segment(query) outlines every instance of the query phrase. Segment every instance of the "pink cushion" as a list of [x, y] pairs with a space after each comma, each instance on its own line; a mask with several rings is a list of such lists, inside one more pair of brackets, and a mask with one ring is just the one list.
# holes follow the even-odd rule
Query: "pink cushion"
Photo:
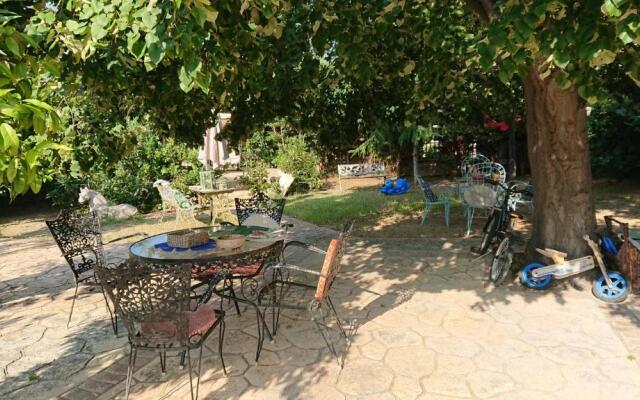
[[[202, 304], [194, 311], [187, 312], [188, 326], [188, 335], [190, 338], [197, 335], [202, 336], [214, 325], [218, 318], [218, 315], [213, 305], [209, 304]], [[141, 332], [143, 336], [148, 334], [161, 335], [168, 337], [173, 337], [177, 335], [177, 329], [174, 322], [170, 321], [165, 322], [149, 322], [141, 324]]]
[[[243, 266], [233, 267], [229, 270], [233, 276], [250, 276], [256, 274], [260, 267], [261, 263], [258, 262], [256, 263]], [[216, 275], [222, 270], [217, 266], [213, 266], [203, 271], [199, 272], [194, 270], [194, 273], [200, 278], [208, 278]]]

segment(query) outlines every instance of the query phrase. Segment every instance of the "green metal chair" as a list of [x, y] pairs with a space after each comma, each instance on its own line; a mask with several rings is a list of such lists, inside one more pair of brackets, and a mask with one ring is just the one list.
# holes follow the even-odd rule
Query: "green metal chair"
[[419, 186], [423, 193], [425, 204], [421, 224], [424, 224], [428, 216], [430, 210], [435, 206], [442, 206], [444, 210], [445, 223], [448, 228], [450, 224], [450, 208], [451, 204], [450, 197], [447, 193], [443, 193], [435, 194], [431, 187], [420, 175], [416, 177]]

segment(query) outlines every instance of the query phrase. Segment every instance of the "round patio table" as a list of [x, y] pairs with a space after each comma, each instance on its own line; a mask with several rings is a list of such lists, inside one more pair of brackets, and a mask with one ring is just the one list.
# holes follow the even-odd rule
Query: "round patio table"
[[[244, 244], [240, 248], [234, 249], [221, 249], [217, 248], [193, 249], [176, 249], [171, 252], [156, 246], [167, 242], [167, 232], [145, 238], [132, 244], [129, 249], [130, 257], [152, 262], [186, 262], [201, 263], [214, 262], [221, 259], [228, 259], [236, 257], [241, 258], [247, 254], [268, 247], [277, 241], [284, 240], [285, 236], [275, 236], [263, 239], [256, 239], [248, 237]], [[197, 230], [207, 230], [215, 233], [222, 232], [234, 233], [240, 228], [236, 227], [205, 227], [203, 228], [194, 228]], [[248, 231], [254, 229], [263, 230], [263, 227], [243, 227]]]
[[[241, 247], [236, 249], [220, 249], [216, 247], [212, 248], [207, 246], [191, 249], [178, 249], [168, 250], [163, 248], [167, 240], [167, 233], [163, 233], [140, 240], [131, 245], [129, 249], [131, 258], [158, 263], [192, 263], [193, 267], [194, 278], [201, 283], [192, 286], [192, 289], [205, 285], [209, 285], [208, 281], [214, 276], [210, 274], [206, 275], [207, 270], [213, 268], [229, 268], [231, 274], [224, 279], [223, 288], [216, 288], [217, 281], [211, 289], [221, 297], [226, 298], [234, 302], [236, 310], [240, 315], [239, 302], [250, 305], [256, 312], [258, 323], [258, 344], [256, 352], [256, 362], [258, 359], [262, 348], [265, 332], [271, 341], [272, 337], [263, 316], [253, 297], [257, 297], [257, 282], [254, 278], [260, 273], [262, 266], [256, 267], [267, 259], [279, 257], [283, 246], [278, 247], [277, 242], [284, 242], [285, 234], [258, 239], [249, 237]], [[248, 233], [254, 230], [264, 230], [264, 228], [248, 226], [249, 227], [213, 227], [195, 228], [199, 230], [208, 230], [214, 233], [238, 233], [243, 232]], [[240, 284], [240, 295], [236, 295], [233, 286], [233, 280], [238, 280]]]

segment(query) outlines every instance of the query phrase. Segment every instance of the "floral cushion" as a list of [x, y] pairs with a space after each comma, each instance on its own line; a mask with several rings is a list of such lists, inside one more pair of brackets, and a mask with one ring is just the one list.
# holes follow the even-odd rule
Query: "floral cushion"
[[[255, 263], [243, 266], [238, 266], [230, 268], [231, 276], [251, 276], [256, 274], [260, 267], [261, 263], [257, 262]], [[221, 270], [220, 266], [212, 266], [203, 271], [199, 272], [193, 271], [200, 278], [206, 278], [214, 276], [218, 274]]]

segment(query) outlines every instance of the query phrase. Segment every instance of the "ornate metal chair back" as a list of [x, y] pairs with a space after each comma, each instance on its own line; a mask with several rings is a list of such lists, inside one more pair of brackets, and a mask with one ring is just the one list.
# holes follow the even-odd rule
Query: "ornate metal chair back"
[[80, 211], [62, 210], [56, 219], [45, 222], [77, 280], [82, 273], [93, 270], [96, 265], [100, 265], [104, 264], [103, 248], [100, 224], [99, 219], [96, 212], [84, 210]]
[[131, 344], [137, 347], [187, 347], [189, 343], [189, 335], [188, 314], [190, 310], [190, 290], [191, 264], [150, 264], [137, 261], [130, 261], [116, 266], [96, 268], [96, 272], [105, 289], [125, 323]]
[[279, 224], [281, 220], [286, 200], [284, 198], [280, 199], [272, 199], [266, 194], [261, 192], [257, 192], [250, 198], [244, 199], [236, 198], [235, 201], [236, 211], [239, 224], [243, 225], [244, 221], [253, 214], [263, 214], [268, 216]]
[[431, 187], [421, 176], [417, 176], [417, 180], [418, 184], [421, 189], [426, 200], [430, 201], [431, 202], [435, 202], [439, 201], [439, 197], [435, 194], [431, 188]]
[[325, 257], [316, 289], [315, 298], [318, 302], [322, 302], [327, 296], [340, 269], [342, 258], [346, 249], [346, 244], [352, 231], [353, 223], [348, 223], [343, 228], [343, 230], [338, 237], [331, 240]]
[[490, 162], [489, 158], [479, 153], [465, 157], [462, 161], [460, 166], [461, 170], [461, 176], [468, 176], [473, 165], [482, 163], [486, 163]]

